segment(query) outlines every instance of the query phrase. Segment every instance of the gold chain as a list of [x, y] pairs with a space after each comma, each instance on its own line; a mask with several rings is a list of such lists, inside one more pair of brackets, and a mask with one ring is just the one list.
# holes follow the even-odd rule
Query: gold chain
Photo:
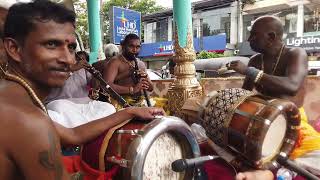
[[18, 75], [11, 74], [9, 73], [0, 66], [2, 72], [4, 76], [4, 78], [10, 81], [13, 81], [19, 84], [26, 89], [28, 93], [31, 97], [46, 114], [47, 112], [47, 111], [44, 105], [40, 99], [30, 85], [21, 77], [19, 77], [18, 73], [13, 69], [17, 74]]
[[[284, 44], [283, 44], [278, 55], [276, 63], [274, 67], [273, 68], [271, 75], [273, 75], [277, 67], [281, 57], [283, 50], [285, 46]], [[261, 65], [262, 67], [261, 66], [263, 73], [264, 71], [264, 62], [263, 53], [262, 56], [262, 60]]]
[[135, 69], [135, 67], [132, 63], [127, 60], [126, 59], [123, 55], [121, 55], [120, 60], [124, 62], [130, 66], [131, 68]]

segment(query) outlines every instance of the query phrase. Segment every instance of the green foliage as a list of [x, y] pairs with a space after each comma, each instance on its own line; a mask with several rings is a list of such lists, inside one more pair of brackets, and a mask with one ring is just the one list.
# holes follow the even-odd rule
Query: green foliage
[[206, 59], [215, 58], [224, 57], [224, 54], [212, 52], [202, 51], [197, 55], [197, 59]]
[[249, 4], [250, 5], [254, 4], [256, 1], [257, 0], [242, 0], [242, 8], [241, 6], [242, 10], [245, 6]]
[[76, 21], [76, 27], [77, 31], [80, 35], [83, 42], [83, 44], [85, 48], [89, 48], [89, 33], [88, 18], [87, 9], [87, 5], [86, 1], [76, 0], [74, 0], [74, 6], [75, 12], [77, 16]]

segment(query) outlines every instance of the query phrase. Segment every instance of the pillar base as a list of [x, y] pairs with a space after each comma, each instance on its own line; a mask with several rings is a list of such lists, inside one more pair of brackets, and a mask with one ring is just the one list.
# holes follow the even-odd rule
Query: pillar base
[[180, 87], [172, 86], [168, 91], [167, 95], [168, 97], [168, 108], [171, 114], [172, 115], [183, 118], [181, 111], [181, 109], [187, 99], [194, 97], [197, 97], [202, 95], [203, 91], [201, 86], [185, 87]]

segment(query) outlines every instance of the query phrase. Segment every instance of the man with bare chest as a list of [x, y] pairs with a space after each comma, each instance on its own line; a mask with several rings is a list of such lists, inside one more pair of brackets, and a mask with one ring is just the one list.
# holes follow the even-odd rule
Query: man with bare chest
[[[318, 155], [314, 156], [314, 154], [320, 153], [320, 134], [315, 131], [307, 122], [307, 117], [302, 107], [305, 94], [306, 76], [307, 76], [308, 68], [307, 55], [304, 49], [298, 47], [294, 48], [286, 47], [282, 40], [283, 32], [283, 27], [281, 21], [277, 18], [273, 16], [265, 16], [257, 19], [254, 23], [251, 30], [249, 39], [248, 40], [252, 49], [258, 53], [251, 58], [247, 66], [240, 61], [234, 61], [226, 66], [246, 76], [243, 84], [243, 88], [249, 90], [255, 90], [264, 95], [289, 100], [295, 103], [300, 109], [301, 120], [299, 142], [289, 157], [308, 169], [313, 169], [315, 174], [320, 175], [320, 156]], [[316, 161], [311, 161], [304, 157], [319, 159]]]
[[3, 42], [8, 59], [7, 65], [0, 67], [0, 75], [4, 78], [0, 80], [0, 179], [7, 180], [15, 179], [46, 180], [65, 180], [70, 178], [62, 164], [61, 146], [80, 145], [93, 139], [112, 127], [134, 117], [139, 117], [143, 119], [152, 119], [156, 115], [163, 115], [163, 110], [158, 108], [140, 108], [132, 107], [124, 109], [111, 115], [74, 128], [66, 128], [52, 121], [49, 117], [43, 102], [53, 87], [62, 87], [66, 80], [70, 75], [71, 67], [75, 62], [76, 37], [75, 32], [75, 14], [61, 5], [45, 0], [37, 0], [29, 3], [17, 3], [10, 8], [5, 22]]
[[[141, 92], [144, 90], [149, 91], [153, 91], [153, 86], [145, 71], [146, 69], [145, 64], [140, 60], [136, 58], [140, 50], [141, 45], [140, 43], [140, 39], [137, 35], [133, 34], [128, 34], [122, 42], [121, 45], [122, 49], [122, 53], [112, 58], [108, 63], [104, 72], [104, 78], [109, 84], [113, 89], [121, 95], [125, 95], [133, 97], [134, 96], [141, 96]], [[140, 78], [135, 77], [138, 75]], [[137, 73], [137, 68], [139, 70]]]
[[[248, 67], [239, 61], [231, 62], [229, 68], [247, 76], [242, 87], [245, 89], [251, 90], [255, 88], [256, 90], [264, 95], [274, 97], [286, 99], [293, 101], [298, 107], [302, 106], [305, 93], [305, 82], [308, 70], [307, 57], [305, 50], [301, 48], [287, 48], [282, 41], [283, 29], [281, 22], [277, 18], [270, 16], [262, 17], [255, 21], [250, 32], [250, 36], [248, 40], [252, 49], [259, 53], [252, 57], [249, 62]], [[259, 76], [255, 79], [254, 75], [258, 75], [259, 72]]]

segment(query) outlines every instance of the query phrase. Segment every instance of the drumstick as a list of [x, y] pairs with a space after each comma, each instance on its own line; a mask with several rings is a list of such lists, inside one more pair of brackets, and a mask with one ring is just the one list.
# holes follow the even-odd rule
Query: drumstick
[[211, 140], [208, 138], [207, 140], [208, 144], [221, 158], [222, 159], [232, 168], [236, 176], [238, 173], [236, 169], [230, 162], [234, 161], [236, 158], [236, 157], [232, 155], [222, 148], [220, 147]]
[[228, 68], [227, 67], [224, 67], [220, 68], [217, 70], [218, 74], [222, 74], [226, 72], [227, 70], [228, 72]]
[[278, 154], [277, 162], [282, 165], [291, 170], [294, 171], [300, 175], [304, 177], [309, 180], [319, 180], [319, 178], [314, 175], [313, 174], [309, 172], [305, 169], [300, 166], [286, 157], [285, 157], [280, 154], [279, 156]]
[[208, 138], [207, 140], [208, 144], [217, 154], [228, 162], [230, 162], [234, 160], [235, 158], [235, 157], [222, 148], [220, 147], [211, 140]]
[[217, 71], [219, 75], [224, 73], [229, 70], [230, 66], [230, 62], [220, 67]]

